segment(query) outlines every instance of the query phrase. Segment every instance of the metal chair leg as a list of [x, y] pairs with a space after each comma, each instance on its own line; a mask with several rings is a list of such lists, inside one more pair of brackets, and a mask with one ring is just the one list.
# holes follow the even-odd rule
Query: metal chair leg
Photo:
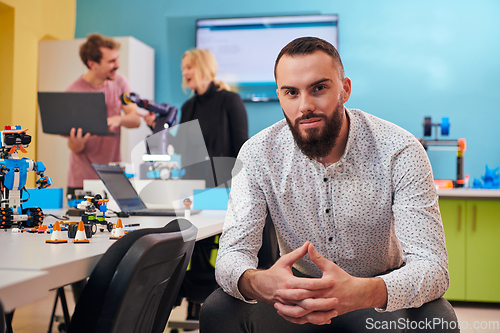
[[66, 299], [64, 289], [65, 288], [61, 287], [57, 289], [53, 309], [52, 311], [51, 318], [49, 326], [48, 333], [51, 333], [52, 331], [53, 324], [56, 319], [56, 317], [55, 312], [57, 307], [58, 299], [61, 299], [61, 306], [63, 311], [64, 319], [64, 323], [66, 330], [69, 325], [70, 321], [70, 317]]
[[5, 319], [6, 329], [6, 333], [13, 333], [12, 323], [14, 312], [15, 310], [10, 311], [12, 312], [5, 313]]

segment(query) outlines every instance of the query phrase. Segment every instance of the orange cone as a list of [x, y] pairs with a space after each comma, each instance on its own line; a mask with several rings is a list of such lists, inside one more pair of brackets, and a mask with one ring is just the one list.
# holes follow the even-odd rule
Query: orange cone
[[111, 239], [118, 239], [124, 236], [125, 234], [125, 232], [123, 228], [122, 220], [118, 218], [116, 226], [112, 231], [112, 234], [110, 238]]
[[86, 236], [85, 229], [83, 221], [80, 221], [78, 225], [78, 228], [75, 236], [74, 243], [89, 243], [89, 241]]
[[50, 240], [46, 240], [46, 243], [67, 243], [67, 241], [66, 239], [62, 239], [62, 235], [61, 228], [58, 220], [54, 224], [53, 229]]

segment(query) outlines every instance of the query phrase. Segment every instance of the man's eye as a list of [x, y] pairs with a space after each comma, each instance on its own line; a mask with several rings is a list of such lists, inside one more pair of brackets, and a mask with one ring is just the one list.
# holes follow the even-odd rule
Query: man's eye
[[318, 86], [314, 87], [314, 91], [316, 92], [324, 90], [326, 87], [321, 85], [322, 86]]
[[294, 90], [290, 90], [285, 93], [288, 95], [293, 96], [297, 95], [297, 91]]

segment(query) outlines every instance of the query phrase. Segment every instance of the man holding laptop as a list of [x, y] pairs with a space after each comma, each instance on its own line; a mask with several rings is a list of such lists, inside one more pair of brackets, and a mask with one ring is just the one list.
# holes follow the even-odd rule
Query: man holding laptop
[[[100, 92], [104, 93], [107, 112], [107, 122], [110, 132], [119, 134], [121, 125], [132, 129], [140, 126], [140, 117], [135, 104], [122, 105], [120, 98], [121, 94], [130, 92], [130, 88], [126, 79], [116, 72], [119, 67], [119, 50], [120, 44], [110, 38], [97, 34], [92, 34], [87, 36], [87, 41], [80, 46], [80, 57], [89, 70], [71, 84], [65, 92]], [[69, 167], [67, 179], [68, 194], [74, 194], [75, 189], [83, 189], [83, 179], [98, 179], [91, 163], [105, 164], [121, 161], [120, 150], [120, 136], [94, 136], [89, 133], [82, 135], [82, 129], [72, 128], [68, 138], [68, 146], [71, 150]], [[125, 114], [120, 114], [122, 109]], [[82, 113], [82, 117], [87, 116]]]

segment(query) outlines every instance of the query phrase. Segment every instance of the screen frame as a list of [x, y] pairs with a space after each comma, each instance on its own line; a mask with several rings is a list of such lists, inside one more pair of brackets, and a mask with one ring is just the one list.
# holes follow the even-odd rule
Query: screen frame
[[[305, 13], [307, 14], [277, 15], [249, 16], [235, 17], [222, 17], [200, 18], [196, 19], [195, 26], [195, 43], [196, 47], [199, 47], [198, 32], [200, 28], [201, 22], [206, 21], [225, 21], [229, 22], [232, 20], [258, 20], [263, 21], [267, 19], [275, 20], [280, 18], [293, 20], [298, 18], [317, 17], [317, 18], [333, 16], [335, 17], [336, 27], [337, 32], [335, 36], [334, 35], [335, 41], [330, 40], [330, 42], [335, 42], [334, 46], [339, 50], [339, 14], [335, 13]], [[242, 93], [238, 92], [243, 101], [248, 102], [274, 102], [278, 101], [277, 94], [275, 97], [274, 95], [263, 97], [250, 97], [246, 96]], [[239, 85], [239, 81], [237, 87], [242, 87]]]

